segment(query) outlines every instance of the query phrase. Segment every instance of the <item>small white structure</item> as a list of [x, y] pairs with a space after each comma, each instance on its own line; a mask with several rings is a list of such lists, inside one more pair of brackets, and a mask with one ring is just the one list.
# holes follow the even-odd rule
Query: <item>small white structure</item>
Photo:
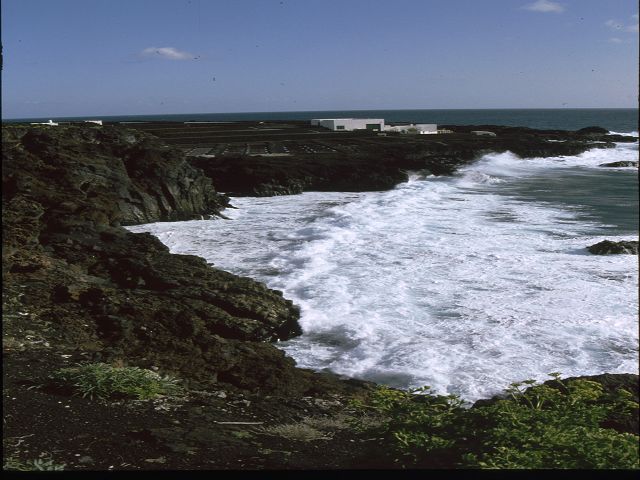
[[424, 134], [438, 134], [437, 124], [409, 124], [407, 125], [402, 125], [386, 126], [384, 131], [393, 132], [407, 133]]
[[44, 125], [53, 126], [57, 126], [60, 124], [53, 122], [51, 119], [47, 122], [33, 122], [29, 124], [34, 125]]
[[311, 119], [311, 125], [324, 127], [334, 131], [348, 131], [364, 129], [381, 132], [381, 131], [385, 130], [385, 126], [384, 119], [370, 119], [362, 118], [364, 119], [348, 118], [336, 118], [332, 119]]
[[92, 123], [103, 126], [103, 124], [102, 120], [85, 120], [84, 123]]

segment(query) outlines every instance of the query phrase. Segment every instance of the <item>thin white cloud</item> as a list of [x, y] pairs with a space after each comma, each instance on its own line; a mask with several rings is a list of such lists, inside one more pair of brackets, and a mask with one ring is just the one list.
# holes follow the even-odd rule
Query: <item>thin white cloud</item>
[[626, 32], [636, 33], [640, 32], [639, 24], [637, 23], [636, 23], [632, 25], [628, 25], [625, 29]]
[[607, 40], [611, 43], [617, 43], [617, 44], [625, 42], [620, 38], [616, 37], [612, 37]]
[[181, 51], [173, 47], [150, 47], [141, 51], [140, 54], [142, 57], [151, 58], [157, 58], [169, 60], [190, 60], [196, 57], [192, 54], [185, 51]]
[[564, 6], [556, 2], [553, 2], [549, 0], [538, 0], [533, 3], [524, 6], [523, 9], [536, 12], [547, 13], [561, 13], [565, 10]]

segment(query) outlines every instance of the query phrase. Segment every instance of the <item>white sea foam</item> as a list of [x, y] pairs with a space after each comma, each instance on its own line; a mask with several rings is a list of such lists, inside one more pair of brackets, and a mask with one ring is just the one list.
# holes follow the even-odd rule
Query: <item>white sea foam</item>
[[638, 131], [624, 132], [620, 132], [610, 131], [607, 133], [614, 135], [629, 136], [638, 137]]
[[[301, 307], [303, 336], [278, 344], [303, 366], [405, 387], [430, 385], [440, 392], [459, 393], [468, 401], [494, 394], [513, 381], [531, 377], [542, 379], [552, 370], [571, 375], [637, 371], [638, 337], [637, 332], [638, 290], [637, 259], [631, 256], [597, 256], [588, 254], [584, 247], [613, 236], [605, 233], [594, 235], [600, 225], [578, 217], [577, 212], [545, 203], [526, 201], [504, 194], [503, 189], [519, 179], [556, 171], [564, 173], [573, 168], [588, 168], [636, 154], [637, 150], [624, 146], [611, 150], [593, 150], [578, 156], [523, 160], [510, 153], [487, 155], [452, 178], [415, 178], [391, 191], [364, 193], [309, 193], [287, 197], [232, 199], [238, 209], [225, 212], [232, 220], [162, 223], [132, 227], [133, 231], [151, 231], [176, 253], [196, 254], [231, 272], [255, 277], [280, 290]], [[635, 235], [617, 236], [629, 240]]]

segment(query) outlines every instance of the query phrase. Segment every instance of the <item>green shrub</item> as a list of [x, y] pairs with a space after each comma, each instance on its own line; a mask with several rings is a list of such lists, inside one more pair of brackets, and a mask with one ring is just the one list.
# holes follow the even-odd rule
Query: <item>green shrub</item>
[[60, 369], [52, 375], [52, 379], [55, 384], [64, 388], [70, 388], [76, 393], [86, 397], [103, 399], [116, 398], [123, 398], [150, 399], [160, 395], [165, 395], [179, 392], [179, 388], [176, 384], [176, 380], [169, 377], [164, 377], [153, 371], [136, 367], [117, 367], [102, 363], [92, 363], [73, 367]]
[[599, 383], [585, 380], [576, 380], [563, 384], [555, 373], [551, 375], [556, 379], [557, 389], [547, 385], [538, 385], [532, 380], [512, 384], [507, 391], [511, 397], [470, 411], [471, 424], [481, 428], [477, 451], [465, 455], [463, 461], [466, 466], [488, 468], [638, 468], [638, 436], [628, 433], [622, 433], [600, 426], [608, 419], [636, 415], [638, 404], [631, 400], [631, 394], [623, 389], [607, 395]]
[[56, 464], [52, 458], [48, 457], [39, 458], [27, 461], [22, 461], [16, 458], [11, 457], [4, 460], [3, 466], [3, 470], [12, 471], [63, 471], [67, 464]]
[[[395, 448], [395, 461], [405, 466], [417, 465], [424, 466], [443, 466], [450, 460], [451, 450], [455, 445], [456, 431], [456, 423], [464, 411], [462, 407], [463, 403], [456, 395], [438, 396], [429, 393], [430, 387], [423, 387], [407, 391], [392, 389], [384, 386], [378, 388], [369, 398], [367, 403], [353, 402], [352, 406], [362, 413], [374, 414], [378, 419], [378, 426], [374, 429], [366, 429], [375, 434], [385, 436], [390, 439]], [[429, 458], [425, 465], [425, 457]], [[360, 427], [356, 421], [355, 427]]]
[[507, 398], [472, 408], [462, 408], [462, 402], [455, 396], [438, 396], [429, 394], [428, 387], [408, 392], [381, 387], [367, 401], [354, 404], [357, 410], [364, 412], [377, 412], [384, 420], [376, 432], [392, 440], [396, 461], [405, 466], [485, 468], [618, 468], [639, 469], [638, 436], [602, 426], [615, 420], [623, 423], [637, 415], [638, 405], [627, 391], [620, 389], [613, 393], [605, 393], [600, 383], [584, 380], [576, 380], [565, 383], [559, 379], [559, 374], [550, 374], [555, 380], [553, 385], [540, 385], [534, 380], [514, 383], [506, 390]]

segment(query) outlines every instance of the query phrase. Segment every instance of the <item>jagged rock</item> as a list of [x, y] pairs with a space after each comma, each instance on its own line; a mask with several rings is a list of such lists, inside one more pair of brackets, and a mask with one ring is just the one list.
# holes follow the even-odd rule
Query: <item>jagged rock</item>
[[638, 161], [619, 161], [617, 162], [613, 162], [601, 164], [598, 166], [603, 167], [615, 168], [628, 167], [638, 167]]
[[[188, 163], [180, 151], [168, 148], [156, 139], [143, 133], [115, 127], [74, 126], [45, 129], [3, 126], [3, 141], [9, 148], [3, 149], [10, 170], [3, 172], [3, 187], [11, 198], [18, 192], [25, 194], [29, 192], [46, 208], [48, 216], [55, 216], [62, 220], [65, 215], [73, 214], [92, 221], [98, 225], [121, 225], [168, 220], [185, 220], [219, 212], [228, 204], [228, 198], [215, 192], [210, 181]], [[54, 188], [62, 188], [65, 194], [63, 198]]]
[[638, 241], [626, 241], [614, 242], [607, 239], [596, 244], [587, 247], [590, 253], [599, 255], [616, 254], [638, 254]]

